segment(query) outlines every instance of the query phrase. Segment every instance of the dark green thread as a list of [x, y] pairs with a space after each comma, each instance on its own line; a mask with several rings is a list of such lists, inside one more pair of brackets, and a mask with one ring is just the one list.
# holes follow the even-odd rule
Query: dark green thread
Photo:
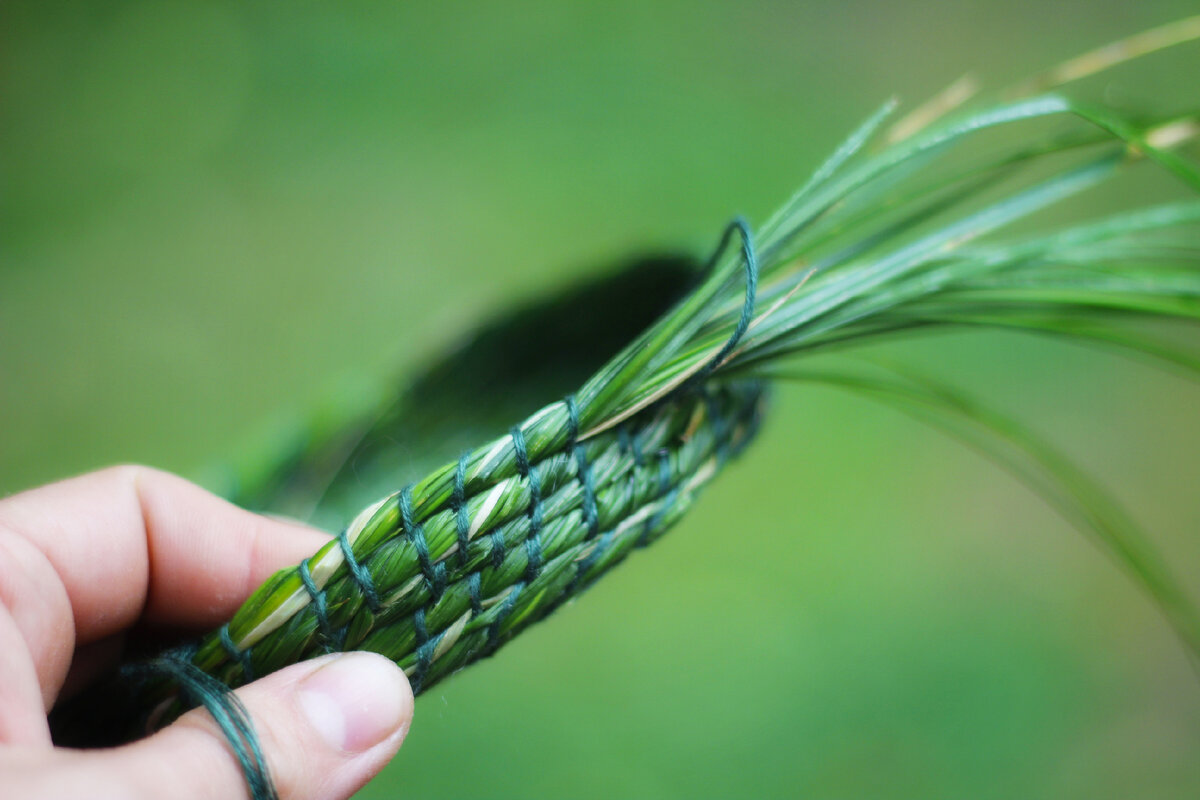
[[435, 650], [441, 635], [429, 640], [417, 648], [416, 653], [418, 664], [413, 674], [410, 678], [410, 684], [413, 692], [418, 694], [422, 690], [425, 676], [433, 662]]
[[399, 509], [403, 527], [416, 551], [420, 567], [426, 579], [430, 594], [430, 603], [434, 603], [441, 597], [446, 585], [446, 569], [443, 563], [433, 561], [422, 525], [415, 520], [412, 505], [412, 485], [405, 487], [399, 494]]
[[425, 607], [419, 607], [414, 613], [413, 617], [415, 634], [418, 644], [422, 644], [429, 640], [425, 616]]
[[672, 473], [670, 456], [669, 451], [659, 451], [658, 458], [657, 495], [661, 500], [660, 507], [643, 522], [642, 531], [636, 544], [639, 547], [645, 547], [650, 543], [652, 534], [661, 526], [663, 520], [678, 496], [679, 491], [672, 483]]
[[367, 605], [372, 614], [378, 614], [380, 610], [380, 603], [379, 596], [370, 573], [356, 558], [348, 538], [348, 529], [343, 529], [338, 536], [338, 541], [350, 574], [364, 596]]
[[667, 512], [677, 496], [677, 490], [673, 489], [670, 456], [666, 451], [659, 453], [658, 461], [659, 467], [657, 488], [658, 496], [663, 498], [660, 508], [643, 522], [642, 530], [636, 546], [644, 547], [649, 544], [653, 533], [660, 525]]
[[593, 539], [599, 532], [599, 515], [596, 498], [595, 482], [590, 463], [588, 460], [585, 447], [577, 441], [579, 433], [579, 409], [574, 395], [569, 395], [566, 400], [568, 415], [568, 442], [572, 450], [576, 465], [577, 477], [582, 487], [583, 492], [582, 513], [588, 529], [587, 538]]
[[256, 676], [253, 669], [250, 648], [241, 649], [236, 646], [229, 631], [229, 626], [227, 622], [218, 629], [219, 639], [223, 648], [230, 658], [238, 662], [242, 668], [244, 682], [248, 683], [254, 681]]
[[573, 447], [577, 442], [580, 431], [580, 414], [577, 401], [573, 393], [566, 397], [564, 401], [567, 409], [568, 417], [568, 434], [567, 443], [568, 447]]
[[706, 272], [713, 269], [728, 246], [735, 231], [740, 235], [742, 246], [742, 257], [745, 273], [745, 291], [742, 312], [734, 331], [718, 353], [692, 378], [692, 382], [698, 382], [713, 372], [732, 352], [747, 331], [754, 315], [759, 267], [749, 223], [739, 215], [725, 229], [717, 247], [706, 266]]
[[672, 488], [662, 496], [662, 501], [658, 510], [645, 521], [642, 533], [637, 543], [638, 547], [644, 547], [650, 544], [653, 533], [661, 528], [663, 520], [676, 501], [681, 491], [677, 488]]
[[500, 634], [500, 628], [512, 612], [521, 593], [525, 587], [524, 581], [514, 584], [502, 603], [494, 621], [488, 626], [484, 654], [489, 655], [495, 651], [501, 643]]
[[427, 628], [425, 607], [420, 607], [413, 613], [414, 632], [416, 637], [417, 647], [416, 651], [417, 663], [414, 673], [410, 677], [413, 691], [418, 692], [433, 659], [433, 648]]
[[658, 488], [660, 495], [665, 494], [669, 489], [671, 485], [671, 463], [669, 451], [664, 450], [659, 452], [658, 457], [659, 470], [658, 477]]
[[455, 514], [457, 549], [459, 565], [465, 567], [469, 558], [468, 554], [470, 525], [470, 521], [465, 492], [466, 470], [470, 457], [470, 453], [466, 452], [459, 459], [456, 466], [452, 499]]
[[477, 616], [483, 612], [481, 590], [481, 574], [477, 571], [468, 574], [468, 593], [471, 605], [472, 613], [472, 617]]
[[490, 552], [491, 560], [491, 564], [494, 569], [498, 569], [502, 566], [507, 555], [506, 546], [502, 534], [498, 531], [493, 531], [489, 536], [489, 540], [491, 548]]
[[322, 644], [326, 652], [334, 652], [340, 650], [328, 614], [327, 600], [323, 591], [317, 587], [311, 573], [309, 559], [305, 558], [299, 565], [299, 575], [302, 583], [311, 600], [311, 606], [317, 621], [322, 640]]
[[583, 445], [577, 443], [574, 448], [574, 457], [576, 462], [578, 475], [583, 488], [583, 497], [582, 508], [584, 519], [588, 529], [587, 538], [591, 539], [597, 535], [599, 527], [599, 513], [597, 505], [594, 476]]
[[[452, 500], [455, 510], [456, 535], [459, 564], [464, 567], [469, 563], [470, 520], [465, 493], [466, 472], [470, 457], [469, 450], [461, 456], [456, 465], [454, 486]], [[467, 575], [468, 594], [471, 608], [471, 619], [483, 613], [481, 579], [480, 572], [476, 570]]]
[[542, 564], [542, 557], [540, 535], [543, 522], [542, 494], [540, 478], [536, 466], [530, 463], [525, 437], [521, 428], [517, 425], [510, 432], [514, 447], [519, 474], [525, 479], [529, 487], [530, 495], [528, 514], [530, 521], [529, 533], [524, 542], [527, 555], [527, 564], [525, 576], [526, 583], [534, 581], [540, 572]]
[[609, 548], [616, 533], [616, 528], [604, 532], [599, 538], [595, 547], [588, 555], [579, 562], [577, 572], [570, 584], [570, 589], [574, 590], [587, 572], [602, 558]]
[[437, 648], [449, 632], [443, 631], [428, 639], [416, 649], [416, 653], [418, 664], [410, 680], [414, 694], [419, 694], [423, 686], [424, 679], [435, 659]]

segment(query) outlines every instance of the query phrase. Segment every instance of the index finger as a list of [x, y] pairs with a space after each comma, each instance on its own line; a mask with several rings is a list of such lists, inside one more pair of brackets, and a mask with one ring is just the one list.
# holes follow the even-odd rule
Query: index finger
[[36, 666], [44, 695], [57, 692], [75, 647], [107, 637], [141, 620], [190, 627], [211, 627], [228, 618], [255, 587], [276, 570], [308, 556], [328, 540], [327, 533], [249, 513], [174, 475], [143, 467], [123, 466], [81, 476], [19, 494], [0, 502], [0, 573], [7, 577], [2, 599], [22, 634]]

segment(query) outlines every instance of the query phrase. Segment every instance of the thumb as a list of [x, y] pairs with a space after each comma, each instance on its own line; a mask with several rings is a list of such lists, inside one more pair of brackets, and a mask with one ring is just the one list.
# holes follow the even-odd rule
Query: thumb
[[[237, 690], [237, 695], [247, 709], [281, 800], [342, 800], [357, 791], [393, 757], [407, 733], [413, 712], [413, 695], [403, 672], [391, 661], [373, 653], [355, 652], [327, 656], [283, 669]], [[235, 798], [248, 796], [244, 775], [213, 718], [202, 710], [192, 710], [161, 732], [113, 753], [136, 796], [184, 798]]]

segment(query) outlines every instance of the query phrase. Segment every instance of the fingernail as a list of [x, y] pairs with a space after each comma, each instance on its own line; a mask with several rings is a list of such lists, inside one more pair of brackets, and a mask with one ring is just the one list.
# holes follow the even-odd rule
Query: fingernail
[[382, 656], [360, 652], [339, 655], [303, 680], [298, 689], [299, 704], [315, 729], [330, 746], [349, 752], [363, 752], [382, 741], [411, 719], [412, 707], [412, 694], [403, 672]]

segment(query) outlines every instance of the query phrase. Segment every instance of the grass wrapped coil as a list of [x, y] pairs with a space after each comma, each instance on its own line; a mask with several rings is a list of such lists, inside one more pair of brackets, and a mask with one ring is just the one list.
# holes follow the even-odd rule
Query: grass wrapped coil
[[204, 639], [192, 662], [232, 687], [286, 665], [333, 650], [366, 649], [385, 654], [405, 668], [417, 693], [455, 670], [489, 653], [590, 583], [635, 547], [651, 543], [687, 511], [697, 493], [752, 436], [761, 416], [763, 389], [757, 381], [724, 384], [688, 393], [636, 416], [624, 426], [581, 441], [577, 435], [536, 437], [523, 432], [573, 401], [552, 405], [493, 445], [465, 455], [451, 467], [364, 510], [343, 534], [297, 568], [279, 573], [253, 595], [226, 627]]
[[[794, 380], [831, 385], [891, 404], [970, 443], [1022, 478], [1098, 543], [1147, 591], [1193, 654], [1200, 654], [1200, 616], [1151, 543], [1092, 478], [1030, 430], [948, 387], [889, 364], [818, 358], [902, 336], [988, 328], [1055, 336], [1142, 354], [1200, 376], [1194, 335], [1200, 307], [1200, 171], [1189, 154], [1200, 131], [1197, 109], [1123, 116], [1053, 91], [1125, 60], [1200, 36], [1200, 18], [1189, 19], [1082, 57], [998, 99], [968, 108], [962, 85], [888, 126], [897, 104], [889, 102], [868, 118], [798, 192], [758, 229], [739, 219], [727, 228], [708, 263], [656, 260], [482, 331], [475, 342], [360, 418], [313, 432], [277, 463], [243, 479], [231, 496], [244, 505], [325, 520], [354, 520], [317, 554], [265, 583], [225, 626], [169, 654], [177, 666], [149, 677], [139, 670], [59, 713], [57, 731], [113, 742], [161, 727], [197, 701], [221, 712], [185, 675], [196, 673], [228, 689], [305, 658], [336, 650], [365, 649], [384, 654], [405, 668], [418, 692], [496, 649], [579, 593], [635, 548], [657, 539], [689, 510], [700, 490], [755, 436], [771, 380]], [[1152, 170], [1174, 178], [1162, 201], [1097, 218], [1070, 218], [1070, 200], [1101, 189], [1117, 199], [1128, 176]], [[404, 485], [429, 438], [444, 463]], [[480, 430], [496, 437], [460, 456], [439, 452]], [[483, 413], [509, 414], [507, 432]], [[234, 741], [248, 774], [258, 767]]]

